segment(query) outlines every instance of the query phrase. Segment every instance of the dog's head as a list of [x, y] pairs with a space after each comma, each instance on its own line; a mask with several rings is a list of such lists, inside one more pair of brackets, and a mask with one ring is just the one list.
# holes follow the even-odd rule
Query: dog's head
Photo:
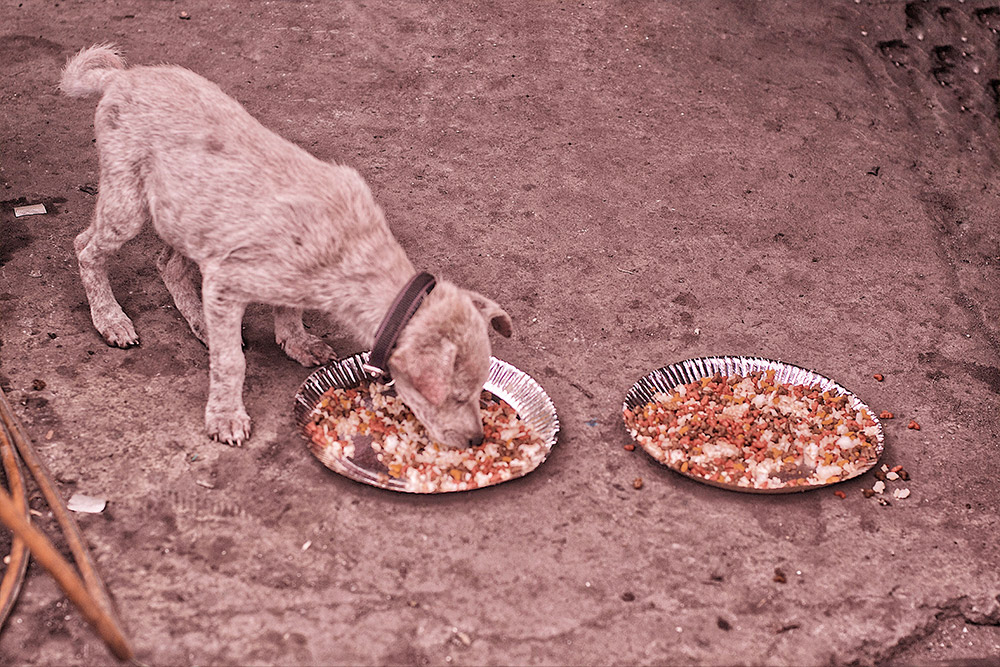
[[423, 424], [432, 438], [444, 445], [461, 448], [480, 443], [483, 437], [483, 427], [480, 410], [480, 394], [489, 374], [491, 349], [487, 331], [490, 326], [506, 337], [511, 336], [512, 326], [510, 316], [494, 302], [476, 293], [461, 289], [448, 282], [440, 281], [419, 307], [411, 320], [403, 329], [388, 363], [397, 394]]

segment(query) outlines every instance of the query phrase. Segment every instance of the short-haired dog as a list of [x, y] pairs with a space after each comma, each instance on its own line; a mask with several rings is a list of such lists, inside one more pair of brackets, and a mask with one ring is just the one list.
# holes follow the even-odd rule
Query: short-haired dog
[[[241, 330], [245, 309], [251, 302], [273, 305], [276, 340], [289, 357], [307, 366], [335, 359], [332, 349], [302, 326], [302, 310], [323, 311], [361, 344], [369, 346], [389, 306], [416, 271], [391, 232], [364, 179], [351, 167], [323, 161], [264, 127], [215, 84], [185, 68], [167, 65], [128, 67], [115, 46], [102, 45], [83, 50], [67, 62], [59, 88], [71, 97], [100, 95], [94, 122], [101, 180], [92, 224], [74, 240], [80, 271], [95, 327], [111, 346], [129, 347], [138, 343], [136, 331], [113, 294], [106, 270], [106, 260], [149, 221], [166, 246], [156, 265], [180, 313], [210, 352], [210, 381], [205, 420], [210, 437], [235, 445], [249, 437], [251, 425], [242, 397], [245, 369]], [[438, 442], [459, 448], [483, 440], [478, 398], [490, 368], [489, 326], [508, 338], [512, 327], [509, 315], [490, 299], [440, 280], [402, 331], [387, 364], [398, 394]]]

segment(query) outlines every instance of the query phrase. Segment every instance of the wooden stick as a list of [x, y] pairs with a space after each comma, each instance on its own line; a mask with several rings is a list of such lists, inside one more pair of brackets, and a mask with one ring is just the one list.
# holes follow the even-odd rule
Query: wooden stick
[[84, 581], [108, 612], [112, 612], [109, 596], [95, 568], [78, 526], [56, 491], [51, 475], [34, 450], [29, 439], [6, 398], [4, 392], [0, 389], [0, 419], [6, 427], [23, 461], [42, 492], [49, 507], [63, 531], [68, 545]]
[[[29, 550], [26, 543], [15, 534], [13, 538], [7, 567], [0, 585], [0, 629], [7, 619], [21, 589], [29, 560]], [[6, 434], [6, 430], [0, 425], [0, 453], [7, 482], [14, 502], [20, 514], [27, 519], [29, 514], [25, 481], [22, 475], [17, 455]]]
[[44, 534], [35, 526], [26, 520], [8, 493], [0, 488], [0, 520], [19, 537], [26, 542], [33, 556], [54, 578], [69, 598], [77, 607], [85, 618], [95, 629], [117, 658], [124, 661], [133, 660], [134, 656], [131, 648], [114, 619], [104, 611], [103, 607], [90, 593], [71, 565], [62, 557]]
[[[60, 584], [67, 595], [79, 607], [115, 655], [122, 660], [134, 660], [134, 654], [122, 631], [106, 588], [97, 572], [78, 526], [56, 491], [50, 474], [35, 452], [17, 417], [7, 400], [4, 392], [0, 389], [0, 419], [30, 472], [44, 495], [48, 505], [59, 523], [82, 577], [82, 583], [73, 569], [51, 545], [43, 533], [23, 518], [15, 525], [4, 519], [4, 523], [20, 537], [26, 541], [30, 550]], [[49, 562], [61, 573], [57, 575], [41, 558], [34, 547], [45, 548], [36, 540], [34, 544], [14, 525], [25, 526], [38, 535], [51, 550], [51, 555], [59, 560]], [[84, 609], [74, 597], [62, 582], [72, 586], [72, 581], [66, 575], [65, 568], [82, 587], [87, 599], [101, 612], [95, 623], [88, 614], [94, 614], [93, 608]], [[11, 501], [10, 497], [5, 494], [6, 500]], [[65, 567], [60, 569], [58, 563]]]

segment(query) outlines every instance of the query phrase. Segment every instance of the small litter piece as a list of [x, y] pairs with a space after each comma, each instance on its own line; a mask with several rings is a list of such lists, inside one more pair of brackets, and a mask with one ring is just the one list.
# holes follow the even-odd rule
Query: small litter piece
[[32, 215], [40, 215], [48, 213], [44, 205], [45, 204], [36, 204], [32, 205], [16, 207], [14, 209], [15, 217], [20, 217]]
[[106, 499], [89, 496], [84, 494], [76, 493], [69, 500], [67, 504], [67, 508], [72, 511], [84, 513], [101, 513], [106, 507], [107, 503]]

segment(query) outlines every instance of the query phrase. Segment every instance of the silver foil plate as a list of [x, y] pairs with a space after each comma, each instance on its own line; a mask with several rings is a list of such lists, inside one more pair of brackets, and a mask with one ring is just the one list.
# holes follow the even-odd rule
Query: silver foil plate
[[[370, 378], [362, 366], [368, 361], [369, 353], [364, 352], [329, 364], [314, 371], [303, 383], [296, 394], [293, 414], [299, 431], [307, 443], [311, 452], [328, 468], [351, 479], [370, 485], [395, 491], [413, 493], [445, 493], [450, 491], [415, 491], [407, 487], [404, 480], [391, 477], [366, 438], [355, 438], [354, 456], [350, 457], [334, 455], [333, 448], [320, 445], [312, 441], [306, 428], [311, 415], [325, 392], [332, 388], [349, 389], [358, 387]], [[532, 471], [545, 460], [556, 442], [559, 430], [559, 421], [552, 401], [535, 380], [509, 363], [491, 357], [490, 374], [483, 388], [510, 405], [517, 413], [543, 440], [544, 454], [535, 465], [519, 469], [511, 479], [516, 479]], [[468, 490], [482, 487], [470, 486]]]
[[[689, 472], [683, 472], [672, 466], [665, 466], [678, 473], [702, 483], [726, 489], [748, 493], [771, 494], [791, 493], [826, 487], [860, 476], [876, 465], [884, 451], [884, 438], [883, 427], [875, 412], [854, 394], [833, 380], [813, 371], [787, 363], [756, 357], [730, 356], [715, 356], [690, 359], [654, 370], [636, 382], [627, 393], [622, 408], [631, 410], [649, 403], [658, 392], [672, 393], [678, 386], [688, 384], [719, 373], [724, 376], [740, 375], [745, 376], [753, 372], [775, 370], [774, 380], [783, 384], [812, 386], [816, 385], [836, 396], [847, 396], [849, 404], [853, 410], [867, 409], [878, 429], [875, 446], [875, 459], [871, 464], [840, 480], [823, 484], [787, 486], [763, 489], [713, 481]], [[655, 459], [655, 454], [637, 441], [649, 455]]]

